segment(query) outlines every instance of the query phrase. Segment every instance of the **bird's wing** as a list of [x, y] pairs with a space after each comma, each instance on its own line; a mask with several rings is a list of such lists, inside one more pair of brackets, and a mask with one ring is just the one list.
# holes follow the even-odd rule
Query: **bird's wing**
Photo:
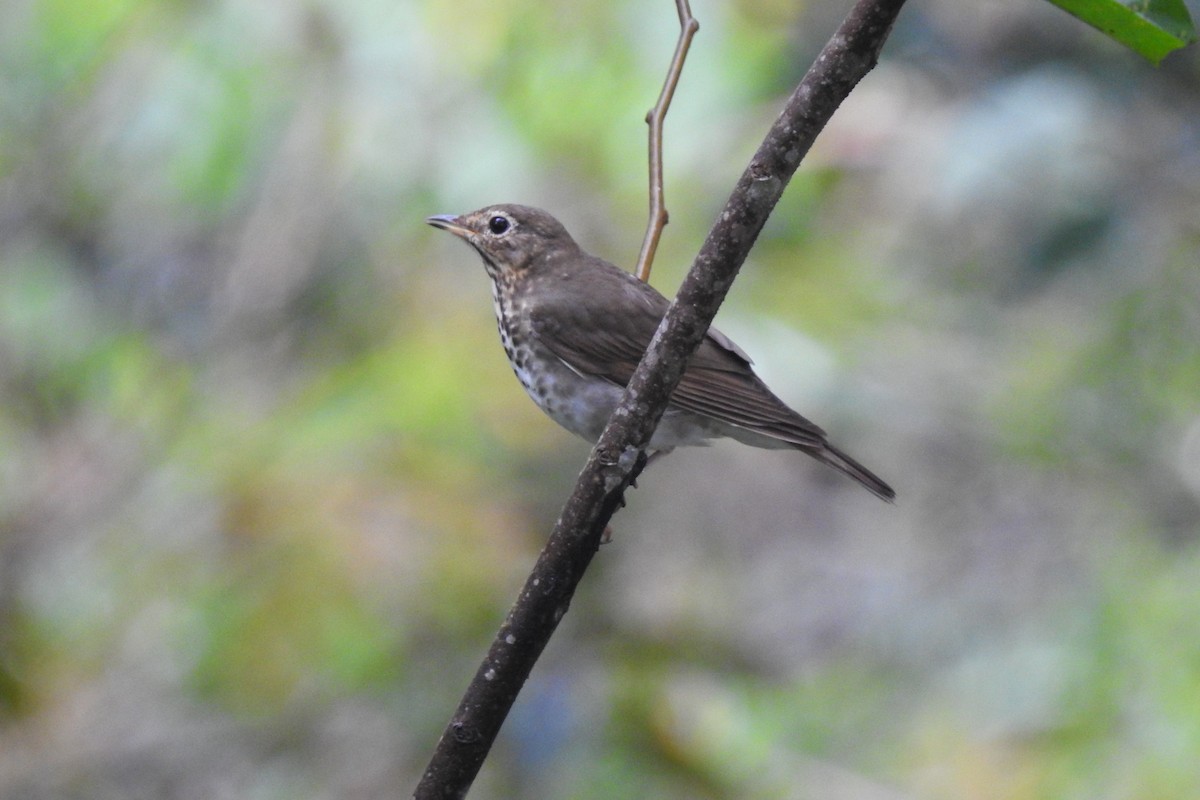
[[[573, 292], [557, 297], [550, 292], [530, 310], [534, 336], [574, 371], [626, 386], [670, 303], [650, 286], [604, 262], [619, 275], [604, 271], [631, 300], [621, 305], [625, 312], [619, 320], [598, 304], [579, 300], [595, 294]], [[710, 330], [693, 356], [671, 400], [672, 406], [801, 446], [822, 447], [826, 436], [818, 426], [796, 413], [774, 395], [753, 372], [748, 358], [734, 343], [718, 331]], [[590, 276], [595, 281], [600, 268]]]

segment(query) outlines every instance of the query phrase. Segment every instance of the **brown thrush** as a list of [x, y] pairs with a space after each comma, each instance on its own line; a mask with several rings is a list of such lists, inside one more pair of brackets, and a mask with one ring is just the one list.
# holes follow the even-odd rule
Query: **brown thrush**
[[[511, 366], [529, 395], [543, 411], [564, 428], [594, 443], [599, 437], [670, 303], [663, 295], [628, 272], [583, 251], [555, 218], [541, 209], [505, 203], [457, 216], [431, 216], [425, 221], [464, 239], [479, 253], [490, 278], [499, 333]], [[648, 448], [663, 453], [677, 446], [706, 444], [709, 439], [725, 436], [761, 448], [796, 448], [855, 479], [878, 497], [890, 501], [896, 493], [885, 482], [829, 442], [823, 430], [788, 407], [752, 371], [750, 358], [735, 344], [713, 327], [692, 357]]]

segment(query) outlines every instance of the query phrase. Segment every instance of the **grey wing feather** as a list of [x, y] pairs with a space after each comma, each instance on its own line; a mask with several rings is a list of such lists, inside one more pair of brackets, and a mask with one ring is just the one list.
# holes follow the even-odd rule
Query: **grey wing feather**
[[[627, 312], [622, 319], [613, 319], [594, 304], [577, 302], [578, 294], [544, 297], [531, 311], [533, 331], [542, 343], [576, 372], [602, 378], [620, 386], [627, 384], [668, 307], [668, 301], [655, 290], [612, 265], [600, 261], [591, 276], [594, 281], [602, 271], [623, 282], [623, 289], [641, 302], [626, 304]], [[822, 447], [825, 443], [825, 432], [780, 401], [754, 373], [744, 352], [720, 332], [712, 328], [693, 356], [671, 400], [675, 407], [804, 447]], [[576, 302], [566, 302], [566, 296], [576, 297]]]

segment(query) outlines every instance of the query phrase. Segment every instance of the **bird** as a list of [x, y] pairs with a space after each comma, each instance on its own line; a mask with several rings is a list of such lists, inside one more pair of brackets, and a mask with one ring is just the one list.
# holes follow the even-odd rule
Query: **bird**
[[[498, 332], [510, 365], [526, 392], [547, 415], [565, 429], [594, 444], [598, 440], [669, 305], [668, 299], [647, 283], [606, 260], [585, 252], [557, 219], [545, 210], [519, 204], [498, 204], [460, 215], [431, 215], [425, 222], [465, 240], [480, 256], [490, 281]], [[704, 445], [723, 436], [763, 449], [796, 449], [848, 476], [885, 501], [893, 501], [896, 493], [886, 482], [830, 442], [825, 431], [781, 401], [754, 372], [750, 357], [725, 335], [712, 326], [690, 360], [647, 447], [656, 456], [680, 446]]]

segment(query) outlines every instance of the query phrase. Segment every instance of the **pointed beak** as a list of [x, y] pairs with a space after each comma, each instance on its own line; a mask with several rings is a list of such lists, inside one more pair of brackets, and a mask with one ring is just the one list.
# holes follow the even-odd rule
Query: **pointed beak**
[[434, 215], [425, 219], [426, 223], [437, 228], [447, 231], [461, 238], [467, 238], [471, 231], [467, 228], [459, 223], [459, 217], [452, 215]]

